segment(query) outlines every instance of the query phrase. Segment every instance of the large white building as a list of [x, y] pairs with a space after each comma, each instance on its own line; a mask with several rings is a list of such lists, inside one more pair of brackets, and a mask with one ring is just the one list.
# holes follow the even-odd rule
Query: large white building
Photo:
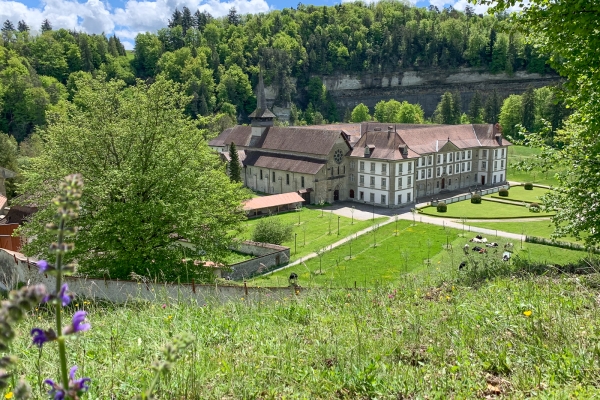
[[233, 142], [236, 146], [242, 167], [243, 183], [252, 190], [268, 193], [299, 192], [308, 203], [353, 201], [387, 207], [399, 207], [458, 189], [472, 190], [501, 184], [506, 181], [507, 149], [511, 144], [503, 138], [499, 125], [482, 124], [462, 125], [430, 125], [365, 123], [293, 127], [273, 127], [274, 116], [266, 106], [262, 76], [257, 91], [258, 108], [250, 116], [252, 126], [238, 126], [227, 129], [209, 143], [210, 147], [221, 153], [225, 160], [229, 160], [229, 145]]

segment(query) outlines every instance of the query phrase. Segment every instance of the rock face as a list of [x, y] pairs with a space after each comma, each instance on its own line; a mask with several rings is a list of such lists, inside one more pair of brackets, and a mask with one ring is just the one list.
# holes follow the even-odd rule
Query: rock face
[[[558, 83], [562, 80], [558, 75], [550, 74], [543, 75], [526, 73], [522, 71], [517, 72], [511, 76], [503, 73], [498, 75], [467, 68], [461, 68], [453, 71], [441, 70], [409, 71], [381, 74], [368, 74], [356, 75], [340, 74], [321, 77], [325, 86], [335, 99], [340, 115], [344, 114], [346, 108], [352, 109], [360, 103], [364, 103], [372, 110], [379, 101], [392, 99], [420, 104], [424, 111], [426, 117], [431, 117], [443, 93], [447, 91], [457, 91], [461, 93], [462, 107], [463, 112], [467, 111], [471, 99], [476, 91], [480, 91], [485, 97], [495, 89], [502, 99], [512, 94], [521, 94], [530, 86], [536, 88]], [[278, 107], [276, 114], [281, 119], [289, 119], [289, 109]], [[272, 104], [276, 94], [276, 89], [271, 88], [267, 92], [267, 101]]]

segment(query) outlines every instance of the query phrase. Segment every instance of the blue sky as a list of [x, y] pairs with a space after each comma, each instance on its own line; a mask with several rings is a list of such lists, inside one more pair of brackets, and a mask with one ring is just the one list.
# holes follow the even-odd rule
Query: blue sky
[[[11, 20], [15, 25], [20, 20], [25, 20], [35, 33], [44, 19], [48, 19], [54, 27], [80, 30], [89, 33], [98, 33], [115, 34], [121, 38], [127, 48], [132, 48], [135, 36], [142, 32], [154, 32], [166, 25], [174, 9], [186, 6], [193, 11], [197, 9], [210, 12], [214, 16], [224, 16], [232, 6], [243, 14], [250, 13], [266, 12], [272, 9], [281, 9], [287, 7], [296, 7], [300, 0], [79, 0], [0, 0], [0, 21]], [[467, 0], [418, 0], [416, 6], [426, 6], [433, 4], [441, 8], [448, 3], [461, 11], [467, 4]], [[342, 1], [353, 1], [351, 0], [309, 0], [302, 3], [318, 5], [333, 5]], [[486, 8], [478, 6], [476, 12], [484, 12]]]

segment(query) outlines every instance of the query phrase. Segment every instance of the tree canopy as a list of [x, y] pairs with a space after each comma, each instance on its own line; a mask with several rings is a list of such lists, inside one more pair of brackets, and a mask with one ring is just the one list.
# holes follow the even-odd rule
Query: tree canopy
[[[124, 83], [119, 81], [106, 82], [100, 77], [88, 81], [82, 86], [65, 113], [55, 115], [42, 134], [45, 143], [43, 153], [34, 159], [25, 174], [26, 180], [23, 189], [29, 198], [35, 198], [42, 208], [23, 229], [23, 233], [32, 240], [23, 248], [26, 253], [47, 256], [52, 234], [43, 232], [45, 224], [52, 220], [53, 207], [47, 207], [61, 178], [71, 172], [81, 173], [85, 182], [81, 203], [82, 210], [75, 224], [78, 228], [72, 257], [78, 260], [80, 273], [124, 279], [132, 273], [169, 280], [204, 279], [203, 267], [180, 263], [186, 255], [199, 259], [220, 262], [233, 239], [230, 233], [244, 217], [241, 202], [246, 196], [239, 184], [231, 183], [218, 158], [207, 146], [204, 133], [183, 112], [189, 98], [182, 94], [180, 86], [160, 77], [151, 86], [141, 82], [123, 91]], [[185, 239], [191, 249], [183, 250], [179, 239]]]

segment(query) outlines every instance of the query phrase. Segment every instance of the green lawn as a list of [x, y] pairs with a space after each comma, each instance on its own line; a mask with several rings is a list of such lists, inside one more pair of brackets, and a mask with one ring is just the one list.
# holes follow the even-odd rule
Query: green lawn
[[546, 189], [534, 187], [533, 190], [525, 190], [523, 186], [512, 186], [509, 190], [509, 197], [502, 197], [498, 195], [498, 193], [486, 196], [484, 197], [490, 197], [508, 200], [522, 201], [529, 202], [540, 202], [540, 197], [551, 191]]
[[[293, 225], [293, 231], [291, 239], [282, 244], [291, 248], [291, 261], [304, 256], [332, 244], [345, 237], [368, 227], [376, 223], [380, 223], [386, 220], [386, 218], [376, 218], [374, 222], [370, 219], [366, 221], [361, 221], [353, 219], [339, 216], [339, 236], [338, 233], [338, 215], [326, 212], [326, 207], [323, 213], [321, 209], [309, 208], [305, 207], [298, 211], [275, 215], [262, 218], [273, 218], [280, 219], [283, 223]], [[239, 239], [251, 239], [254, 227], [258, 222], [259, 219], [252, 219], [244, 223], [245, 227]], [[294, 238], [296, 238], [297, 253], [295, 253], [295, 243]]]
[[505, 218], [536, 217], [554, 215], [551, 213], [531, 213], [526, 207], [489, 201], [484, 201], [480, 204], [472, 204], [469, 200], [458, 202], [447, 205], [447, 211], [442, 213], [438, 212], [436, 207], [426, 207], [420, 210], [423, 214], [433, 216], [455, 218], [468, 218], [472, 219], [483, 218]]
[[515, 168], [517, 163], [523, 161], [535, 164], [535, 156], [540, 154], [540, 150], [535, 148], [520, 146], [510, 146], [508, 149], [508, 159], [507, 180], [521, 182], [529, 182], [546, 185], [555, 186], [559, 184], [554, 175], [561, 170], [557, 169], [545, 172], [542, 172], [540, 168], [535, 166], [531, 171], [520, 171]]
[[[508, 222], [467, 222], [468, 225], [473, 226], [495, 230], [497, 230], [514, 233], [546, 238], [550, 238], [550, 236], [554, 231], [554, 225], [549, 221]], [[557, 239], [560, 241], [573, 242], [581, 243], [581, 242], [572, 237], [571, 237]]]
[[[455, 268], [464, 258], [462, 248], [472, 234], [465, 233], [465, 238], [460, 237], [462, 230], [448, 229], [435, 225], [420, 223], [412, 227], [412, 221], [399, 220], [398, 225], [398, 233], [396, 237], [395, 222], [382, 227], [373, 234], [364, 235], [353, 241], [351, 247], [349, 243], [325, 253], [321, 260], [317, 257], [297, 266], [290, 267], [275, 273], [253, 279], [250, 285], [261, 286], [288, 286], [288, 277], [292, 271], [299, 275], [299, 285], [306, 287], [324, 286], [333, 287], [353, 287], [355, 283], [363, 287], [373, 287], [405, 279], [404, 275], [409, 272], [438, 268], [442, 265], [449, 265]], [[515, 254], [530, 260], [549, 263], [558, 260], [565, 262], [576, 261], [586, 256], [586, 252], [576, 251], [529, 243], [513, 242]], [[502, 251], [500, 247], [498, 250], [490, 249], [487, 255], [474, 254], [478, 257], [500, 258]], [[497, 242], [501, 245], [510, 240], [489, 236], [487, 240]], [[446, 243], [452, 244], [453, 252], [445, 251]], [[431, 260], [430, 266], [425, 262]]]

